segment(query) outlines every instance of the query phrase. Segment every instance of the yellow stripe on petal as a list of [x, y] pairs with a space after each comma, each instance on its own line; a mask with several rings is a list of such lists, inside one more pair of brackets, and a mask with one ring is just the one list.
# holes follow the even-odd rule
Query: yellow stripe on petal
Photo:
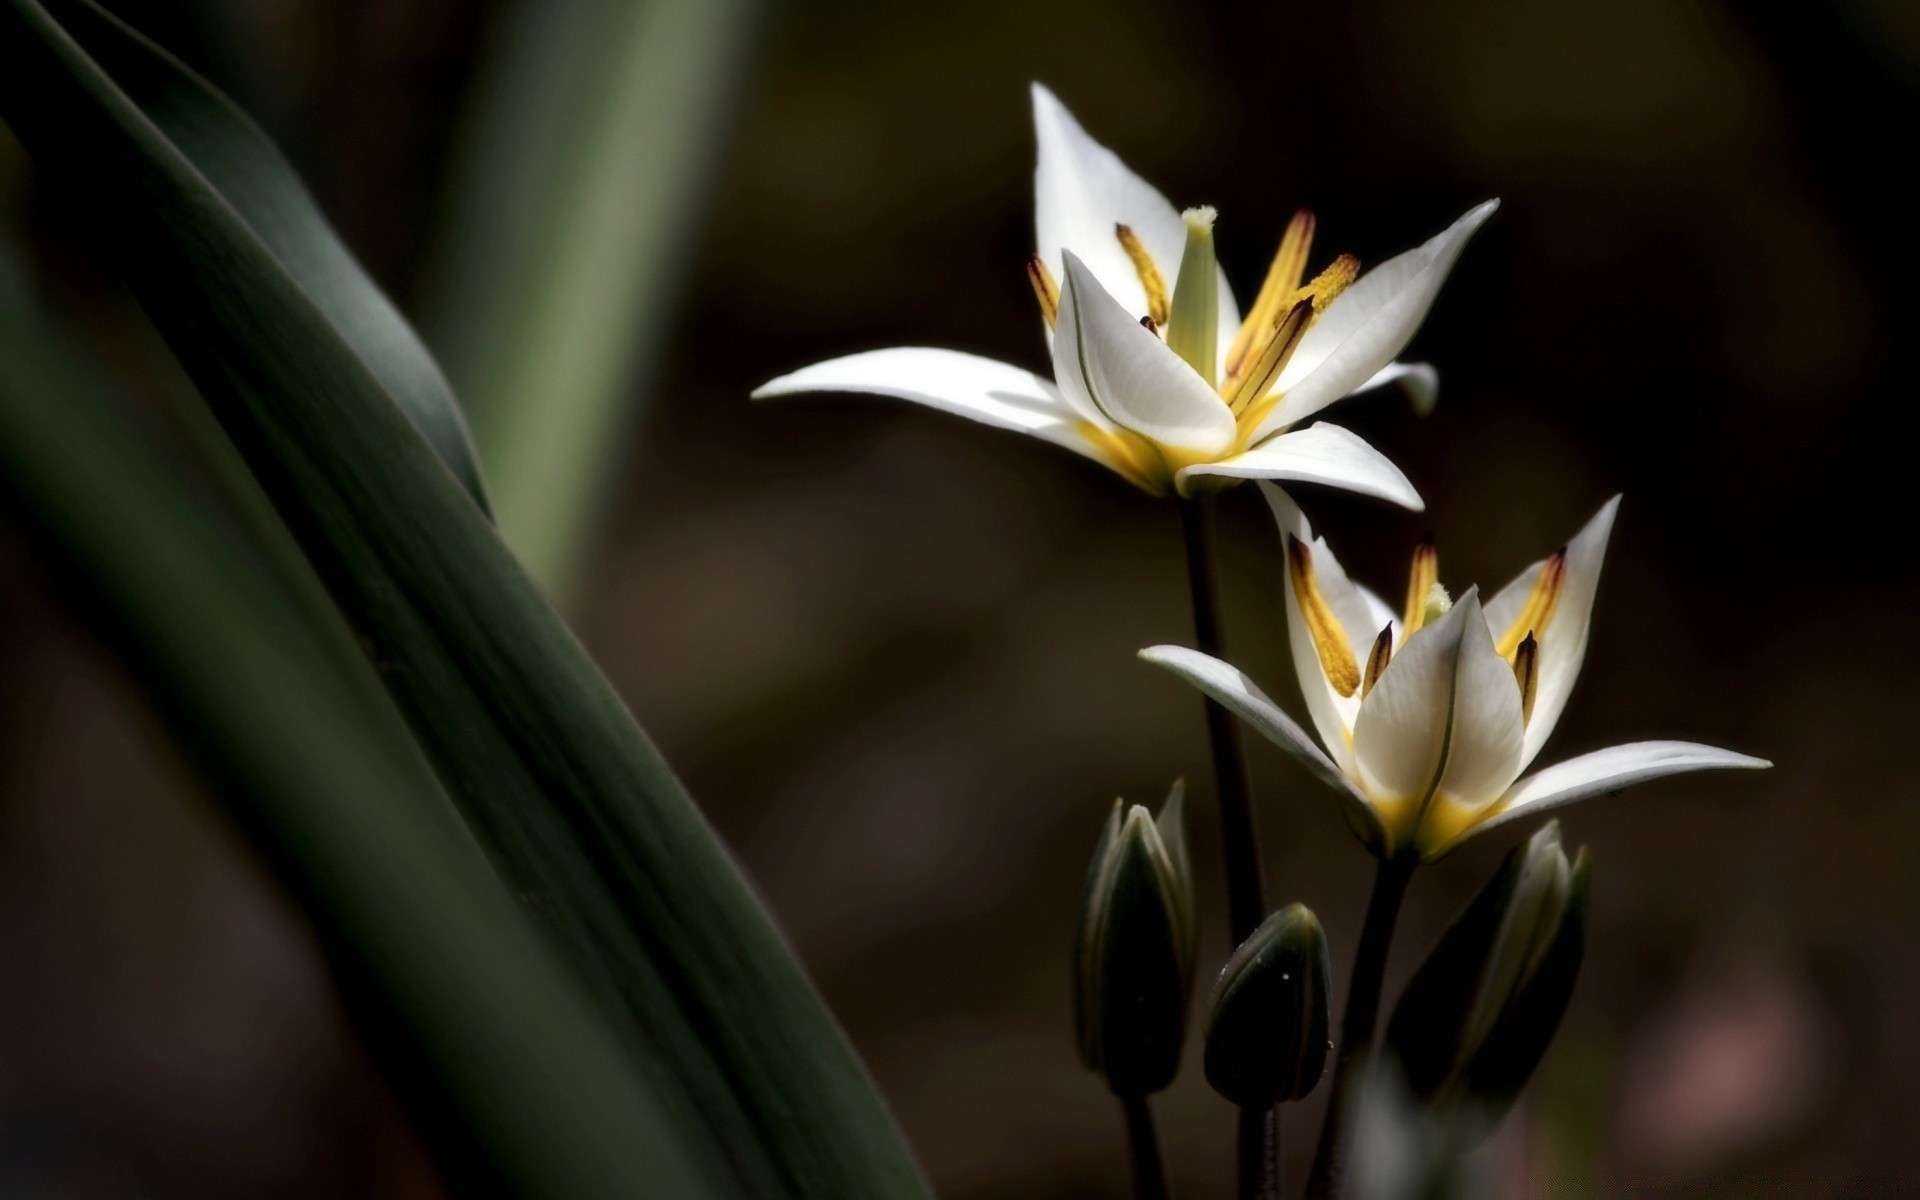
[[1147, 249], [1128, 225], [1120, 224], [1115, 227], [1116, 236], [1136, 271], [1147, 297], [1147, 316], [1151, 318], [1155, 326], [1163, 327], [1168, 323], [1170, 311], [1170, 296], [1165, 280]]
[[1520, 645], [1529, 635], [1544, 636], [1556, 608], [1564, 585], [1567, 566], [1567, 552], [1563, 548], [1543, 563], [1539, 576], [1516, 618], [1497, 645], [1497, 652], [1512, 662]]
[[1403, 618], [1403, 640], [1421, 627], [1429, 594], [1437, 579], [1437, 550], [1432, 536], [1428, 534], [1414, 551], [1410, 571]]
[[1336, 692], [1343, 697], [1351, 697], [1361, 684], [1360, 671], [1345, 632], [1318, 588], [1309, 548], [1296, 537], [1289, 535], [1287, 542], [1288, 567], [1296, 599], [1309, 631], [1325, 676]]

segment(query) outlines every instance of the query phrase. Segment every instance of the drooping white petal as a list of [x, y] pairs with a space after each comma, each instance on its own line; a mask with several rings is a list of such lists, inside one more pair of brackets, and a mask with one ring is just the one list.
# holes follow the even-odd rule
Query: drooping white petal
[[[1170, 286], [1178, 271], [1186, 235], [1179, 211], [1156, 189], [1132, 171], [1114, 153], [1091, 138], [1064, 105], [1045, 87], [1035, 82], [1031, 88], [1038, 153], [1035, 181], [1036, 250], [1058, 279], [1064, 270], [1063, 250], [1078, 255], [1117, 302], [1137, 319], [1146, 313], [1146, 295], [1137, 272], [1115, 236], [1116, 225], [1126, 224], [1139, 238]], [[1221, 329], [1231, 331], [1239, 325], [1238, 312], [1224, 273], [1219, 273]]]
[[1073, 251], [1064, 253], [1065, 268], [1053, 353], [1058, 384], [1065, 399], [1076, 408], [1089, 405], [1108, 421], [1163, 444], [1201, 454], [1219, 454], [1231, 445], [1235, 436], [1234, 416], [1210, 384], [1111, 297]]
[[1430, 414], [1437, 404], [1439, 385], [1437, 370], [1430, 364], [1393, 362], [1384, 367], [1350, 394], [1357, 395], [1397, 384], [1407, 395], [1412, 406], [1418, 415], [1425, 416]]
[[1052, 382], [1021, 368], [979, 356], [944, 349], [904, 347], [865, 352], [821, 362], [773, 379], [751, 393], [755, 400], [806, 393], [845, 392], [880, 395], [903, 399], [1004, 429], [1030, 434], [1098, 459], [1101, 455], [1076, 431], [1076, 416]]
[[[1520, 772], [1524, 725], [1521, 694], [1511, 666], [1498, 654], [1484, 619], [1465, 617], [1459, 646], [1448, 758], [1432, 803], [1459, 813], [1478, 812], [1497, 800]], [[1458, 607], [1478, 606], [1477, 598], [1470, 594]]]
[[1276, 385], [1283, 397], [1258, 428], [1255, 437], [1296, 422], [1355, 391], [1389, 366], [1414, 335], [1467, 241], [1499, 204], [1491, 200], [1475, 208], [1419, 248], [1406, 252], [1367, 272], [1329, 305], [1307, 332]]
[[1396, 653], [1361, 707], [1352, 732], [1354, 754], [1366, 792], [1385, 809], [1411, 815], [1431, 795], [1446, 765], [1448, 727], [1457, 684], [1460, 650], [1468, 620], [1482, 621], [1477, 595], [1471, 591], [1437, 621], [1418, 629]]
[[1383, 499], [1418, 512], [1425, 506], [1414, 486], [1392, 462], [1360, 437], [1341, 427], [1320, 423], [1270, 438], [1239, 455], [1221, 461], [1190, 466], [1179, 474], [1282, 480], [1321, 484]]
[[[1567, 562], [1560, 593], [1545, 630], [1536, 632], [1539, 642], [1538, 680], [1532, 717], [1528, 724], [1522, 767], [1536, 756], [1552, 732], [1569, 699], [1583, 661], [1589, 639], [1592, 611], [1608, 541], [1620, 499], [1617, 495], [1604, 504], [1566, 548]], [[1486, 607], [1487, 623], [1495, 639], [1503, 636], [1520, 616], [1545, 560], [1532, 565], [1503, 588]]]
[[1308, 737], [1307, 733], [1244, 674], [1226, 662], [1191, 649], [1163, 644], [1140, 651], [1139, 657], [1176, 675], [1228, 709], [1266, 738], [1295, 757], [1334, 791], [1371, 846], [1379, 835], [1378, 818], [1364, 796], [1332, 760]]
[[1436, 858], [1467, 837], [1597, 795], [1616, 792], [1634, 784], [1670, 775], [1710, 769], [1758, 769], [1772, 766], [1767, 760], [1699, 744], [1675, 741], [1650, 741], [1621, 745], [1586, 754], [1537, 771], [1514, 784], [1499, 801], [1493, 813], [1429, 855]]

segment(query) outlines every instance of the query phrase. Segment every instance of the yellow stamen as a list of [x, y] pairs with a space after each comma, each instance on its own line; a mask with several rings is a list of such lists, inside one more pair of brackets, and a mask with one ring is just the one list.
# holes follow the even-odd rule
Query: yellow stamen
[[1563, 548], [1544, 563], [1532, 589], [1515, 620], [1497, 644], [1498, 653], [1512, 662], [1523, 639], [1530, 635], [1545, 635], [1564, 586], [1567, 563], [1566, 553]]
[[1056, 325], [1060, 295], [1057, 284], [1045, 262], [1037, 253], [1029, 256], [1026, 266], [1026, 273], [1049, 329]]
[[1166, 326], [1170, 311], [1169, 292], [1165, 281], [1153, 259], [1135, 233], [1126, 225], [1120, 224], [1115, 227], [1116, 237], [1135, 269], [1147, 297], [1147, 314], [1157, 326]]
[[1292, 308], [1273, 331], [1249, 370], [1232, 380], [1225, 397], [1231, 411], [1238, 415], [1243, 414], [1254, 401], [1266, 396], [1279, 377], [1310, 324], [1313, 310], [1310, 303], [1302, 301]]
[[1349, 254], [1342, 254], [1301, 290], [1297, 299], [1311, 299], [1315, 314], [1322, 312], [1334, 299], [1357, 279], [1360, 268], [1359, 259]]
[[1238, 373], [1255, 350], [1255, 342], [1278, 321], [1289, 306], [1287, 302], [1299, 288], [1314, 233], [1315, 219], [1312, 213], [1303, 209], [1295, 214], [1285, 232], [1257, 296], [1231, 346], [1227, 360], [1227, 371], [1230, 376]]
[[1513, 664], [1516, 681], [1520, 689], [1523, 712], [1523, 723], [1530, 722], [1537, 688], [1538, 672], [1539, 643], [1534, 633], [1530, 631], [1516, 648]]
[[1363, 699], [1369, 694], [1385, 670], [1391, 658], [1392, 644], [1392, 628], [1390, 624], [1381, 630], [1370, 651], [1365, 669], [1361, 694]]
[[1297, 537], [1289, 535], [1287, 542], [1288, 565], [1296, 599], [1311, 636], [1324, 673], [1336, 692], [1343, 697], [1352, 696], [1361, 684], [1361, 676], [1345, 632], [1317, 587], [1310, 551]]
[[1437, 578], [1437, 550], [1432, 537], [1428, 534], [1415, 550], [1411, 564], [1403, 618], [1404, 635], [1410, 635], [1421, 626], [1428, 595]]

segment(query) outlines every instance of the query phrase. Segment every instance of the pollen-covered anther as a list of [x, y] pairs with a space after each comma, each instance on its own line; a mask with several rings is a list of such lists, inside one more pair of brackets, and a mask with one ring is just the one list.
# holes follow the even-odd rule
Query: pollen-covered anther
[[1514, 674], [1521, 694], [1523, 723], [1530, 722], [1537, 689], [1538, 674], [1539, 642], [1534, 633], [1530, 630], [1516, 649], [1513, 661]]
[[1059, 288], [1044, 260], [1037, 253], [1029, 256], [1026, 266], [1026, 273], [1049, 329], [1056, 325], [1060, 297]]
[[1115, 228], [1116, 237], [1133, 266], [1146, 293], [1147, 315], [1157, 327], [1166, 325], [1170, 311], [1170, 294], [1163, 276], [1144, 245], [1130, 227], [1119, 223]]
[[1329, 304], [1358, 278], [1361, 264], [1355, 256], [1343, 253], [1331, 263], [1310, 283], [1300, 290], [1298, 298], [1311, 301], [1315, 314], [1324, 311]]
[[1390, 662], [1392, 648], [1392, 625], [1382, 628], [1370, 651], [1365, 668], [1361, 692], [1362, 700], [1368, 696]]
[[1226, 362], [1228, 376], [1239, 375], [1258, 352], [1262, 340], [1284, 315], [1290, 298], [1299, 290], [1314, 233], [1315, 217], [1310, 211], [1303, 209], [1297, 212], [1289, 223], [1259, 291], [1231, 345]]
[[1294, 594], [1316, 650], [1323, 671], [1332, 687], [1343, 697], [1351, 697], [1361, 684], [1360, 671], [1345, 632], [1318, 588], [1309, 548], [1296, 537], [1289, 534], [1287, 541], [1288, 567]]
[[1512, 662], [1523, 639], [1534, 634], [1544, 635], [1548, 628], [1564, 586], [1567, 568], [1567, 551], [1563, 548], [1544, 562], [1532, 588], [1515, 619], [1497, 645], [1498, 652]]
[[1427, 598], [1437, 579], [1437, 549], [1432, 534], [1428, 534], [1415, 549], [1411, 563], [1402, 624], [1407, 635], [1420, 628], [1425, 611]]

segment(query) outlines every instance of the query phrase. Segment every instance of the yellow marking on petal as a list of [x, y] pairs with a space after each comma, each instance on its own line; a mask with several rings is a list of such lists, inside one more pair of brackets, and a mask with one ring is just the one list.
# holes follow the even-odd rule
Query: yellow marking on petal
[[1545, 635], [1564, 586], [1567, 564], [1566, 550], [1562, 549], [1544, 563], [1532, 589], [1515, 620], [1497, 644], [1497, 651], [1512, 663], [1520, 643], [1530, 635]]
[[1523, 724], [1530, 722], [1537, 689], [1538, 673], [1539, 641], [1531, 630], [1517, 647], [1513, 661], [1515, 677], [1521, 693], [1523, 713]]
[[1227, 360], [1227, 374], [1231, 377], [1240, 373], [1255, 350], [1256, 344], [1281, 318], [1288, 306], [1286, 302], [1299, 290], [1315, 228], [1315, 218], [1309, 210], [1301, 209], [1290, 221], [1259, 291], [1230, 348]]
[[1110, 431], [1083, 419], [1076, 424], [1077, 431], [1100, 452], [1108, 466], [1130, 482], [1152, 495], [1161, 496], [1166, 494], [1171, 475], [1151, 443], [1130, 431]]
[[1370, 693], [1390, 661], [1392, 649], [1392, 628], [1389, 624], [1381, 630], [1370, 651], [1365, 668], [1361, 692], [1362, 700]]
[[1224, 397], [1230, 409], [1238, 416], [1270, 392], [1310, 324], [1313, 310], [1310, 302], [1302, 301], [1291, 308], [1261, 348], [1258, 356], [1249, 369], [1232, 381]]
[[1432, 535], [1428, 534], [1421, 542], [1414, 552], [1410, 569], [1403, 618], [1404, 635], [1410, 635], [1421, 626], [1428, 596], [1437, 579], [1437, 551]]
[[1136, 234], [1124, 223], [1115, 226], [1116, 237], [1135, 269], [1147, 297], [1147, 316], [1151, 318], [1156, 326], [1166, 326], [1170, 311], [1169, 293], [1165, 280], [1153, 259]]
[[1049, 329], [1056, 325], [1060, 297], [1059, 288], [1044, 260], [1037, 253], [1029, 256], [1026, 266], [1026, 273]]
[[1295, 296], [1296, 300], [1311, 300], [1315, 315], [1323, 311], [1334, 299], [1357, 279], [1360, 269], [1360, 260], [1349, 254], [1341, 254]]
[[1339, 695], [1350, 698], [1362, 682], [1359, 669], [1345, 632], [1318, 588], [1309, 548], [1293, 535], [1289, 535], [1287, 541], [1288, 566], [1297, 602], [1305, 620], [1326, 678]]
[[1416, 847], [1423, 861], [1431, 861], [1435, 851], [1456, 841], [1472, 828], [1492, 816], [1498, 806], [1470, 807], [1443, 796], [1436, 795], [1426, 809], [1415, 838]]

